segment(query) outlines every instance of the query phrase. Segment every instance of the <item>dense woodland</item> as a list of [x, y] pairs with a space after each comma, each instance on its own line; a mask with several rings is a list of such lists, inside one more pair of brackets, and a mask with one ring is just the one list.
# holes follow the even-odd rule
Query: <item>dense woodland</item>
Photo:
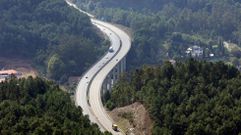
[[194, 60], [190, 60], [184, 63], [177, 63], [174, 65], [168, 62], [164, 63], [162, 66], [152, 67], [146, 66], [133, 72], [123, 76], [121, 80], [115, 86], [111, 94], [107, 93], [105, 98], [109, 99], [106, 103], [107, 107], [110, 109], [117, 107], [128, 105], [137, 101], [143, 103], [148, 110], [155, 123], [152, 132], [153, 135], [228, 135], [240, 135], [241, 131], [241, 74], [236, 68], [226, 65], [221, 62], [214, 63], [206, 62], [199, 62]]
[[101, 133], [97, 125], [95, 124], [91, 124], [87, 116], [84, 116], [80, 107], [77, 108], [70, 98], [68, 94], [64, 93], [57, 85], [50, 82], [45, 81], [39, 78], [34, 78], [30, 77], [26, 79], [19, 79], [13, 78], [6, 81], [0, 83], [0, 134], [3, 135], [17, 134], [20, 135], [32, 134], [41, 135], [69, 135], [73, 134], [78, 135], [94, 135], [109, 134], [107, 133]]
[[[105, 42], [96, 33], [95, 28], [91, 25], [90, 20], [87, 16], [68, 6], [64, 0], [0, 0], [0, 43], [1, 57], [18, 57], [32, 59], [35, 66], [39, 68], [42, 72], [47, 73], [49, 77], [58, 80], [66, 80], [67, 77], [71, 75], [80, 75], [92, 63], [96, 60], [103, 50], [101, 41]], [[87, 55], [89, 59], [82, 59]]]
[[226, 56], [223, 50], [222, 41], [230, 41], [241, 45], [241, 4], [239, 0], [137, 0], [80, 0], [75, 1], [83, 8], [92, 12], [97, 15], [100, 19], [117, 23], [119, 23], [131, 28], [134, 32], [132, 48], [128, 59], [129, 65], [137, 67], [143, 64], [154, 64], [161, 63], [163, 59], [172, 59], [185, 57], [185, 50], [189, 47], [195, 45], [201, 46], [202, 48], [206, 48], [206, 52], [210, 52], [215, 54], [215, 57], [221, 58]]

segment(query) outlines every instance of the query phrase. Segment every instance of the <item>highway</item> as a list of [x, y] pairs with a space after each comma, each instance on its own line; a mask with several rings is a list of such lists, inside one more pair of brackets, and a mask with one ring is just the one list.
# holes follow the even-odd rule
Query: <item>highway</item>
[[112, 24], [95, 19], [93, 15], [87, 13], [81, 10], [74, 4], [66, 1], [68, 5], [69, 5], [77, 9], [81, 12], [85, 13], [91, 17], [91, 21], [93, 25], [97, 26], [105, 35], [107, 35], [111, 43], [111, 45], [114, 51], [112, 52], [108, 52], [98, 61], [86, 72], [84, 74], [80, 80], [77, 87], [75, 97], [75, 101], [76, 105], [81, 107], [83, 110], [83, 114], [88, 115], [91, 122], [98, 124], [102, 131], [108, 131], [115, 135], [124, 134], [121, 132], [117, 132], [112, 129], [113, 120], [109, 116], [106, 112], [101, 101], [101, 92], [102, 84], [104, 80], [110, 71], [125, 57], [130, 49], [131, 45], [131, 40], [129, 36], [123, 31]]

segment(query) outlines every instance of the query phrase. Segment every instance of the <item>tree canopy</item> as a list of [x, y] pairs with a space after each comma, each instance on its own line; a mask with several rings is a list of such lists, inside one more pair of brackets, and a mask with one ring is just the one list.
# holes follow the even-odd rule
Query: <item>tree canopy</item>
[[[94, 62], [103, 51], [101, 39], [99, 35], [97, 35], [96, 30], [92, 25], [88, 16], [79, 12], [75, 9], [68, 6], [64, 0], [22, 0], [24, 1], [16, 0], [0, 0], [0, 12], [1, 16], [0, 21], [0, 49], [1, 51], [0, 56], [9, 57], [20, 57], [32, 59], [34, 64], [44, 73], [51, 71], [49, 77], [58, 80], [63, 79], [71, 75], [80, 75], [90, 64]], [[57, 65], [60, 63], [53, 63], [53, 57], [57, 58], [58, 55], [59, 62], [64, 65]], [[88, 55], [88, 59], [83, 59], [83, 58]], [[48, 69], [48, 67], [52, 67], [54, 69]]]
[[[143, 64], [158, 64], [164, 61], [162, 59], [172, 59], [185, 57], [185, 52], [188, 47], [195, 45], [201, 46], [207, 52], [213, 53], [215, 57], [221, 58], [226, 55], [223, 50], [222, 44], [219, 42], [226, 41], [230, 41], [239, 44], [241, 47], [241, 3], [237, 0], [137, 0], [97, 0], [93, 1], [87, 0], [75, 0], [78, 4], [87, 10], [91, 11], [101, 19], [124, 25], [131, 28], [134, 32], [132, 47], [128, 57], [128, 65], [138, 67]], [[219, 46], [217, 48], [213, 47], [217, 45]]]
[[34, 78], [30, 77], [26, 79], [19, 79], [13, 78], [4, 82], [0, 82], [0, 134], [4, 135], [11, 134], [18, 134], [23, 135], [27, 134], [48, 135], [52, 134], [65, 135], [73, 134], [80, 135], [94, 135], [109, 134], [107, 133], [101, 133], [101, 132], [96, 124], [91, 124], [87, 116], [83, 116], [81, 107], [76, 107], [74, 103], [71, 100], [68, 94], [64, 93], [57, 85], [51, 82], [45, 81], [40, 78]]
[[124, 106], [137, 101], [143, 103], [149, 111], [151, 116], [155, 123], [152, 132], [155, 135], [168, 135], [166, 134], [175, 135], [211, 135], [225, 135], [229, 134], [236, 135], [241, 134], [241, 74], [236, 68], [226, 65], [221, 62], [214, 63], [206, 62], [199, 62], [194, 60], [190, 60], [183, 63], [177, 62], [175, 66], [168, 62], [161, 66], [151, 67], [146, 66], [122, 77], [118, 83], [114, 87], [109, 99], [106, 103], [107, 107], [111, 109], [115, 107]]

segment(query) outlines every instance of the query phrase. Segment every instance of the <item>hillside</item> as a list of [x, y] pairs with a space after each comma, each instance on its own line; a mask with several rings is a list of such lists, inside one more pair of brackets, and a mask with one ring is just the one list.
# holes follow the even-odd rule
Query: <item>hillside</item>
[[[80, 75], [90, 64], [94, 62], [103, 51], [103, 43], [100, 41], [105, 41], [96, 33], [96, 29], [92, 25], [89, 18], [85, 15], [70, 7], [66, 4], [64, 0], [25, 0], [21, 1], [17, 0], [0, 0], [0, 12], [1, 16], [0, 21], [0, 57], [16, 57], [26, 59], [31, 59], [34, 64], [42, 73], [46, 73], [49, 77], [59, 81], [63, 81], [71, 75]], [[88, 59], [84, 59], [82, 58], [88, 55]]]
[[183, 63], [178, 63], [174, 66], [168, 62], [161, 66], [153, 67], [145, 67], [123, 76], [115, 86], [106, 104], [107, 107], [111, 109], [131, 104], [137, 101], [143, 103], [149, 112], [151, 117], [155, 122], [152, 132], [153, 135], [214, 135], [226, 135], [228, 134], [237, 135], [241, 133], [241, 92], [240, 88], [241, 84], [241, 75], [239, 71], [233, 67], [225, 65], [221, 62], [215, 63], [193, 61], [195, 60], [190, 60]]
[[[162, 62], [166, 59], [184, 59], [187, 57], [186, 52], [187, 48], [197, 45], [204, 49], [204, 54], [200, 59], [208, 60], [225, 59], [230, 56], [225, 50], [222, 43], [224, 41], [230, 41], [239, 44], [241, 47], [241, 3], [237, 0], [184, 0], [138, 0], [97, 0], [93, 1], [87, 0], [76, 0], [77, 3], [85, 9], [91, 11], [101, 19], [124, 25], [131, 28], [134, 32], [133, 42], [131, 51], [128, 57], [128, 62], [131, 67], [138, 67], [143, 64], [158, 64]], [[214, 57], [210, 57], [210, 54], [214, 54]]]
[[90, 123], [87, 116], [83, 116], [81, 108], [77, 108], [71, 100], [69, 96], [61, 90], [59, 88], [57, 85], [50, 82], [45, 81], [39, 78], [34, 79], [30, 77], [26, 79], [17, 79], [13, 78], [5, 82], [0, 83], [0, 134], [4, 135], [11, 134], [36, 134], [40, 135], [49, 134], [56, 134], [61, 135], [74, 134], [78, 135], [82, 134], [87, 135], [106, 135], [109, 133], [101, 133], [97, 125]]

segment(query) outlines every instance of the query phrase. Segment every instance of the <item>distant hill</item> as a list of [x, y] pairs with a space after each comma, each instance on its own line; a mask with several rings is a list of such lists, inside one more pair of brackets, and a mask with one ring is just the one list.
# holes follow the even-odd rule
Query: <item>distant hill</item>
[[226, 65], [221, 62], [213, 63], [190, 60], [183, 63], [177, 63], [174, 65], [168, 62], [161, 66], [153, 67], [144, 67], [126, 75], [115, 85], [111, 95], [106, 96], [108, 100], [106, 103], [107, 107], [111, 109], [122, 106], [128, 105], [137, 101], [143, 103], [148, 110], [152, 118], [155, 122], [152, 132], [153, 135], [225, 135], [229, 134], [236, 135], [240, 135], [241, 131], [241, 74], [236, 68]]
[[[43, 72], [47, 73], [52, 78], [58, 80], [66, 80], [67, 77], [71, 75], [80, 75], [89, 65], [95, 61], [102, 51], [101, 42], [102, 39], [96, 34], [95, 29], [90, 22], [90, 20], [87, 16], [68, 6], [64, 0], [25, 0], [21, 1], [17, 0], [0, 0], [0, 12], [1, 16], [0, 21], [0, 49], [1, 51], [0, 56], [9, 57], [20, 57], [32, 59], [35, 65]], [[88, 55], [87, 60], [82, 58]]]
[[[185, 51], [189, 46], [197, 45], [207, 49], [205, 49], [205, 54], [211, 53], [215, 55], [215, 59], [226, 59], [230, 55], [225, 53], [222, 45], [222, 41], [230, 41], [239, 44], [241, 47], [241, 2], [238, 0], [75, 0], [78, 4], [87, 10], [92, 11], [98, 17], [101, 19], [112, 22], [122, 24], [131, 28], [134, 32], [132, 47], [128, 57], [129, 60], [127, 65], [138, 67], [143, 64], [157, 64], [161, 63], [163, 59], [185, 59]], [[212, 59], [207, 55], [205, 59], [208, 60]], [[218, 44], [218, 47], [212, 47]]]
[[64, 135], [71, 134], [80, 135], [82, 134], [87, 135], [106, 135], [109, 133], [101, 133], [101, 132], [96, 124], [91, 124], [87, 116], [83, 116], [81, 108], [77, 108], [71, 100], [69, 96], [61, 90], [57, 85], [50, 82], [45, 81], [39, 78], [32, 79], [34, 78], [29, 77], [28, 79], [17, 79], [13, 78], [5, 82], [0, 83], [0, 134], [4, 135], [11, 134], [22, 134], [53, 135], [51, 134]]
[[[222, 0], [201, 0], [203, 1], [195, 0], [186, 0], [182, 1], [174, 0], [171, 1], [167, 0], [91, 0], [92, 3], [97, 5], [100, 7], [108, 8], [112, 7], [115, 8], [130, 9], [142, 11], [145, 10], [150, 10], [155, 11], [162, 10], [162, 9], [165, 5], [172, 4], [180, 8], [191, 8], [195, 10], [198, 10], [204, 7], [208, 7], [206, 6], [212, 7], [213, 4], [225, 4], [230, 5], [239, 6], [241, 3], [239, 0], [232, 0], [228, 1]], [[90, 0], [75, 0], [75, 2], [90, 2]]]

